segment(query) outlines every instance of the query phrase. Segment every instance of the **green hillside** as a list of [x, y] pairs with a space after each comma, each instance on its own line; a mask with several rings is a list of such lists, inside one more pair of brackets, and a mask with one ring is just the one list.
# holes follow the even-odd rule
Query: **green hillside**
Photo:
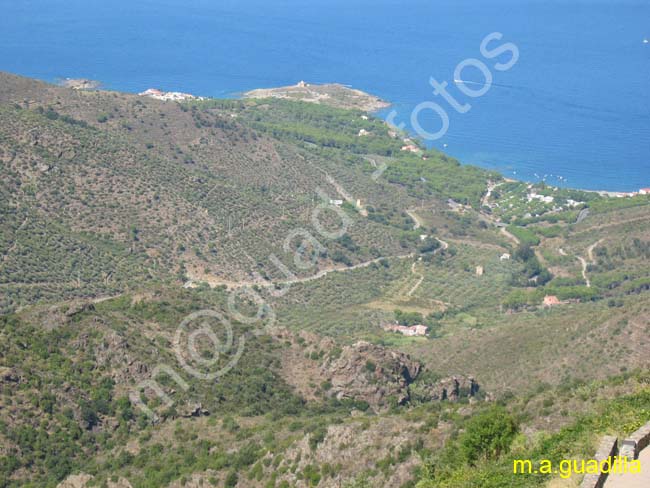
[[[619, 198], [505, 180], [500, 175], [456, 161], [359, 111], [278, 99], [166, 101], [107, 91], [78, 91], [0, 73], [0, 487], [100, 487], [413, 487], [542, 486], [552, 479], [511, 476], [512, 458], [591, 456], [601, 433], [627, 434], [649, 419], [647, 404], [650, 339], [650, 197]], [[427, 326], [426, 336], [407, 336], [386, 329], [393, 324]], [[500, 431], [487, 451], [473, 441], [484, 429]]]

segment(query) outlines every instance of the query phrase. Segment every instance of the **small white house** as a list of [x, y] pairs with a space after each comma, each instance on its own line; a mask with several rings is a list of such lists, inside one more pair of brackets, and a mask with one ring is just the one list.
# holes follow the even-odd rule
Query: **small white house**
[[392, 324], [384, 326], [384, 330], [389, 331], [396, 332], [406, 336], [425, 336], [429, 327], [424, 326], [424, 325], [404, 326], [397, 324]]
[[417, 153], [421, 150], [418, 147], [413, 144], [406, 144], [408, 145], [404, 145], [401, 149], [401, 151], [407, 151], [413, 153]]
[[571, 207], [575, 207], [584, 203], [585, 202], [577, 201], [576, 201], [572, 199], [567, 199], [567, 205], [569, 205]]
[[549, 196], [541, 195], [533, 192], [529, 194], [528, 193], [527, 198], [528, 202], [530, 202], [533, 200], [538, 200], [544, 203], [551, 203], [555, 200], [553, 196]]

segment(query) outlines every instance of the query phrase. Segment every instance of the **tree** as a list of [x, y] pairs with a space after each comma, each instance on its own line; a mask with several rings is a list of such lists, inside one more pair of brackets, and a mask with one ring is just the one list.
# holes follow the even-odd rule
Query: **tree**
[[408, 326], [422, 324], [424, 320], [421, 314], [417, 312], [405, 312], [401, 310], [397, 309], [394, 312], [396, 321], [401, 325]]

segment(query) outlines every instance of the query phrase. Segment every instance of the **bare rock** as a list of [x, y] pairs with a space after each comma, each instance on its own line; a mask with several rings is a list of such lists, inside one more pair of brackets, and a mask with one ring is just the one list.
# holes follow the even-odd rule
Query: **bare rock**
[[0, 383], [13, 383], [17, 384], [21, 382], [23, 378], [14, 368], [0, 367]]
[[149, 365], [139, 359], [135, 353], [127, 338], [112, 330], [108, 330], [104, 334], [101, 342], [96, 347], [96, 361], [99, 366], [110, 368], [112, 379], [118, 384], [123, 385], [128, 384], [132, 381], [140, 381], [148, 377], [150, 368]]
[[479, 390], [480, 386], [473, 377], [461, 376], [455, 376], [443, 379], [431, 387], [430, 392], [431, 396], [431, 400], [438, 401], [448, 400], [453, 402], [457, 401], [461, 398], [466, 397], [471, 398], [475, 397]]
[[107, 482], [108, 488], [133, 488], [131, 484], [127, 479], [120, 477], [117, 482], [110, 481], [110, 480]]
[[57, 488], [87, 488], [88, 484], [94, 477], [90, 475], [85, 473], [81, 473], [68, 476], [66, 479], [57, 485]]
[[82, 313], [95, 310], [95, 305], [91, 302], [75, 301], [76, 302], [71, 302], [68, 308], [65, 312], [65, 317], [70, 318]]
[[[295, 473], [304, 470], [308, 464], [322, 465], [326, 464], [335, 465], [340, 463], [341, 471], [334, 476], [322, 479], [318, 486], [324, 488], [342, 488], [363, 473], [374, 472], [368, 478], [369, 487], [400, 487], [413, 478], [413, 468], [420, 464], [419, 458], [413, 455], [398, 464], [393, 472], [387, 478], [377, 467], [377, 462], [391, 454], [398, 452], [413, 442], [417, 431], [422, 427], [422, 423], [416, 422], [411, 423], [395, 416], [387, 416], [378, 421], [368, 421], [368, 417], [349, 423], [329, 426], [323, 440], [316, 445], [315, 449], [310, 441], [311, 433], [297, 441], [288, 448], [279, 467], [278, 482], [285, 481], [298, 488], [306, 488], [310, 486], [308, 480], [300, 479]], [[288, 469], [294, 465], [298, 466], [297, 470]], [[367, 446], [373, 446], [370, 451]]]
[[[94, 478], [93, 476], [85, 473], [80, 473], [78, 474], [70, 475], [63, 481], [57, 485], [57, 488], [89, 488], [91, 482]], [[116, 481], [107, 480], [107, 484], [108, 488], [133, 488], [131, 484], [127, 479], [121, 477]]]
[[209, 411], [203, 408], [201, 403], [191, 405], [187, 406], [181, 414], [181, 416], [187, 418], [205, 416], [209, 416]]
[[70, 302], [44, 307], [37, 307], [33, 310], [27, 313], [27, 317], [33, 321], [41, 324], [44, 329], [49, 330], [54, 330], [70, 322], [76, 316], [82, 313], [95, 310], [94, 304], [90, 301], [75, 300]]
[[419, 374], [421, 367], [420, 363], [411, 359], [408, 355], [390, 350], [361, 340], [352, 346], [344, 347], [339, 358], [326, 360], [321, 369], [321, 373], [331, 385], [327, 394], [340, 400], [345, 399], [353, 399], [367, 402], [373, 409], [387, 407], [393, 401], [399, 404], [405, 404], [409, 399], [409, 391], [408, 386]]

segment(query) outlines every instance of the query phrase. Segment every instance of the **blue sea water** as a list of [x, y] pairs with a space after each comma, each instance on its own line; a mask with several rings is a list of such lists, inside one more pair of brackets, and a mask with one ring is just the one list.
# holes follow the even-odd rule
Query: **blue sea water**
[[[144, 0], [83, 0], [0, 0], [0, 69], [53, 82], [61, 77], [84, 77], [99, 80], [109, 89], [137, 92], [152, 87], [222, 97], [254, 88], [292, 84], [298, 81], [345, 83], [378, 95], [394, 103], [398, 121], [408, 122], [412, 109], [421, 102], [436, 101], [450, 114], [449, 133], [432, 144], [465, 162], [485, 166], [532, 182], [546, 176], [549, 183], [590, 189], [633, 190], [650, 185], [650, 47], [650, 9], [649, 0]], [[484, 96], [470, 100], [454, 86], [454, 67], [469, 57], [484, 61], [494, 75], [493, 85]], [[521, 52], [518, 63], [504, 73], [493, 69], [495, 62], [508, 60], [508, 54], [489, 61], [482, 57], [479, 49], [482, 38], [493, 32], [503, 32], [503, 42], [513, 42]], [[429, 78], [450, 82], [449, 90], [459, 101], [472, 103], [471, 111], [461, 115], [433, 93]], [[441, 124], [433, 112], [420, 114], [425, 128], [435, 131]], [[482, 82], [480, 71], [469, 68], [462, 74], [464, 80]]]

